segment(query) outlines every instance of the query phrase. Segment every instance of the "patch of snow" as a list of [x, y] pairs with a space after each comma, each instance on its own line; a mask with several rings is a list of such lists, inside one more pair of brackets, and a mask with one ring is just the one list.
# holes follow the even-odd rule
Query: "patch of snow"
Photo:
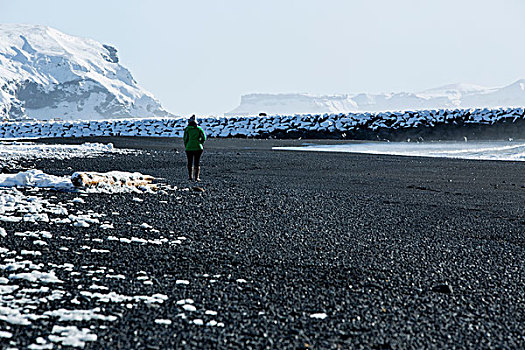
[[54, 144], [40, 144], [31, 142], [11, 141], [0, 141], [0, 158], [4, 161], [16, 162], [22, 159], [39, 159], [41, 158], [62, 160], [77, 157], [90, 158], [105, 154], [125, 154], [134, 152], [135, 151], [114, 148], [113, 144], [91, 143], [86, 143], [78, 145]]
[[0, 330], [0, 338], [10, 338], [14, 335], [11, 332], [5, 331]]
[[310, 318], [320, 319], [324, 319], [328, 316], [327, 315], [326, 313], [315, 313], [310, 315]]
[[196, 307], [190, 304], [186, 304], [181, 307], [186, 311], [188, 311], [193, 312], [197, 310]]
[[167, 325], [171, 325], [172, 323], [172, 321], [168, 319], [156, 319], [155, 322], [156, 324]]
[[90, 223], [89, 225], [86, 221], [80, 220], [75, 222], [74, 221], [73, 226], [78, 227], [86, 228], [90, 227]]
[[49, 188], [72, 190], [73, 186], [69, 178], [67, 177], [62, 177], [46, 174], [39, 170], [34, 169], [18, 173], [16, 174], [0, 174], [0, 187], [26, 187]]
[[195, 319], [191, 322], [194, 323], [196, 325], [202, 326], [204, 323], [202, 319]]
[[20, 254], [23, 255], [29, 255], [38, 256], [42, 255], [40, 251], [35, 251], [21, 250]]
[[44, 312], [44, 315], [54, 317], [58, 317], [58, 320], [63, 322], [72, 321], [89, 321], [93, 320], [106, 321], [115, 321], [118, 317], [110, 315], [108, 316], [99, 314], [101, 308], [96, 308], [91, 310], [74, 310], [60, 309], [52, 311], [48, 311]]
[[132, 296], [122, 295], [114, 292], [104, 293], [95, 292], [81, 291], [80, 294], [88, 298], [92, 298], [96, 299], [101, 302], [105, 302], [107, 303], [111, 302], [116, 303], [130, 302], [130, 301], [150, 303], [162, 303], [169, 298], [165, 295], [161, 294], [155, 294], [151, 296], [141, 296], [143, 295]]
[[9, 275], [9, 279], [14, 280], [22, 279], [31, 282], [55, 283], [63, 283], [63, 281], [57, 278], [54, 271], [47, 272], [43, 272], [35, 270], [35, 271], [13, 274]]
[[102, 249], [91, 249], [91, 252], [94, 253], [108, 253], [112, 252], [110, 250]]
[[64, 346], [67, 346], [83, 348], [86, 344], [86, 342], [93, 342], [97, 340], [97, 335], [92, 333], [89, 329], [79, 329], [75, 326], [66, 326], [66, 327], [55, 325], [52, 330], [53, 335], [49, 335], [49, 340], [55, 343], [60, 343]]

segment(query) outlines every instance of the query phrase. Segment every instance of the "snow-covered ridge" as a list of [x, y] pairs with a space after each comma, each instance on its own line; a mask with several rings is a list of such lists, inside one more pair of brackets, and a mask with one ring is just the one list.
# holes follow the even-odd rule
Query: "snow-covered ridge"
[[364, 93], [324, 96], [319, 96], [308, 94], [250, 94], [242, 96], [240, 105], [226, 115], [232, 116], [239, 115], [257, 115], [262, 112], [269, 114], [318, 113], [373, 112], [400, 110], [452, 109], [515, 107], [525, 107], [525, 80], [519, 80], [509, 85], [499, 88], [489, 88], [468, 84], [456, 84], [448, 85], [415, 93], [401, 92], [397, 93], [369, 94]]
[[[373, 134], [381, 131], [392, 131], [405, 129], [432, 128], [439, 126], [484, 125], [513, 122], [525, 119], [525, 108], [506, 108], [504, 109], [465, 109], [367, 113], [284, 115], [278, 115], [263, 117], [253, 117], [209, 118], [200, 119], [200, 123], [209, 137], [286, 137], [290, 138], [303, 137], [360, 138], [363, 133]], [[0, 123], [0, 138], [61, 137], [122, 136], [181, 137], [187, 123], [187, 119], [157, 118], [155, 119], [137, 119], [55, 122], [30, 122]]]
[[47, 120], [58, 118], [65, 120], [86, 119], [131, 118], [146, 118], [170, 116], [153, 96], [139, 86], [127, 69], [120, 65], [116, 49], [108, 45], [103, 45], [93, 40], [70, 36], [47, 26], [16, 24], [0, 24], [0, 118], [10, 120], [20, 120], [28, 118]]

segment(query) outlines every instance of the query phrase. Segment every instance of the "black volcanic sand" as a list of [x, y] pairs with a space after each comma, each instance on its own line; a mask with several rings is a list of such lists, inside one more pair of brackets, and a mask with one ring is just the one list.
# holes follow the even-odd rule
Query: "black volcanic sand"
[[[108, 329], [94, 329], [99, 339], [85, 348], [161, 349], [174, 348], [216, 348], [261, 349], [312, 348], [316, 349], [349, 348], [401, 349], [406, 348], [525, 348], [525, 184], [523, 163], [327, 153], [272, 151], [271, 145], [299, 145], [303, 141], [209, 140], [203, 157], [202, 186], [206, 192], [183, 191], [139, 195], [143, 202], [132, 201], [136, 194], [90, 195], [77, 208], [103, 213], [118, 211], [122, 215], [111, 217], [115, 230], [101, 230], [95, 225], [88, 228], [67, 227], [69, 235], [78, 235], [79, 241], [59, 242], [71, 248], [69, 252], [56, 250], [58, 243], [31, 260], [108, 267], [127, 276], [125, 280], [108, 279], [96, 282], [120, 293], [130, 295], [164, 293], [170, 298], [162, 305], [140, 303], [131, 310], [118, 303], [103, 303], [79, 297], [81, 305], [49, 304], [50, 310], [58, 307], [88, 309], [100, 306], [105, 313], [118, 316], [117, 322], [77, 322], [84, 326], [105, 324]], [[72, 170], [133, 171], [154, 175], [179, 188], [194, 186], [186, 180], [185, 157], [179, 139], [103, 138], [86, 141], [112, 142], [118, 147], [141, 148], [145, 153], [59, 161], [40, 160], [29, 164], [53, 174], [70, 174]], [[104, 240], [97, 248], [111, 250], [111, 254], [74, 254], [86, 234], [94, 237], [115, 236], [156, 238], [170, 231], [189, 239], [182, 245], [134, 245]], [[30, 327], [13, 326], [18, 347], [33, 343], [39, 326], [49, 330], [53, 325], [43, 321]], [[83, 275], [61, 287], [78, 297], [78, 285], [93, 285], [92, 276]], [[183, 312], [190, 318], [224, 322], [224, 327], [198, 326], [176, 316]], [[194, 299], [197, 312], [185, 312], [175, 301], [186, 298]], [[146, 286], [133, 278], [142, 269], [155, 284]], [[160, 230], [159, 234], [131, 228], [145, 222]], [[34, 224], [8, 224], [12, 230], [36, 229]], [[77, 194], [48, 192], [65, 202]], [[7, 240], [6, 247], [20, 250], [19, 241]], [[157, 325], [154, 319], [172, 319], [172, 325]], [[326, 319], [310, 318], [313, 313], [327, 313]], [[57, 226], [38, 224], [39, 229], [57, 230]], [[217, 310], [217, 316], [205, 315], [203, 310]], [[175, 284], [180, 279], [191, 281], [189, 285]]]

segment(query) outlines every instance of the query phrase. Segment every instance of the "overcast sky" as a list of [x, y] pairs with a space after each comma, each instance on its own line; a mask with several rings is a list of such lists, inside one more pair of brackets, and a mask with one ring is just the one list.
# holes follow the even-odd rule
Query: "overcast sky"
[[197, 114], [221, 114], [237, 107], [242, 94], [257, 92], [303, 92], [315, 94], [370, 93], [407, 91], [414, 92], [442, 85], [461, 82], [489, 86], [503, 86], [525, 76], [525, 0], [366, 0], [201, 0], [103, 0], [78, 1], [66, 0], [0, 0], [0, 22], [42, 24], [51, 26], [68, 34], [91, 38], [117, 47], [122, 64], [129, 68], [139, 84], [154, 94], [169, 111], [178, 115]]

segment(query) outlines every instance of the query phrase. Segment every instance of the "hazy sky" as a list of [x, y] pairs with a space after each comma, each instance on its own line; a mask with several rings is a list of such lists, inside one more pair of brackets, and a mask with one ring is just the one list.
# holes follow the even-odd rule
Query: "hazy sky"
[[170, 112], [177, 114], [221, 114], [238, 106], [242, 94], [257, 92], [304, 92], [316, 94], [333, 94], [367, 92], [417, 91], [446, 84], [461, 82], [490, 86], [501, 86], [525, 77], [525, 0], [360, 0], [201, 0], [103, 0], [78, 1], [66, 0], [0, 0], [0, 22], [50, 25], [68, 34], [91, 38], [117, 47], [122, 64], [129, 68], [139, 84], [153, 93]]

